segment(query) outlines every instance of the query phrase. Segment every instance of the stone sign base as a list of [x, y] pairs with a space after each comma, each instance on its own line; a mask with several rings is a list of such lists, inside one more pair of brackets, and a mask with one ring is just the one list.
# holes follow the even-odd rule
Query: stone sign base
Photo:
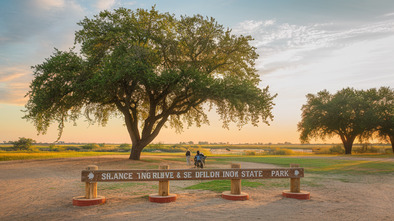
[[79, 196], [77, 197], [73, 197], [73, 205], [76, 206], [90, 206], [94, 205], [103, 204], [106, 202], [106, 198], [102, 196], [97, 196], [97, 198], [91, 199], [86, 199], [85, 196]]
[[242, 192], [240, 193], [242, 194], [231, 194], [231, 191], [226, 191], [222, 193], [222, 198], [229, 200], [240, 201], [248, 200], [249, 198], [249, 194]]
[[177, 195], [175, 194], [170, 194], [167, 196], [161, 196], [157, 194], [150, 194], [149, 196], [149, 200], [150, 202], [163, 203], [175, 202], [177, 197]]
[[298, 193], [294, 192], [290, 192], [290, 190], [285, 190], [282, 192], [282, 196], [286, 197], [287, 198], [291, 198], [303, 200], [307, 200], [310, 199], [310, 193], [305, 191], [301, 191]]

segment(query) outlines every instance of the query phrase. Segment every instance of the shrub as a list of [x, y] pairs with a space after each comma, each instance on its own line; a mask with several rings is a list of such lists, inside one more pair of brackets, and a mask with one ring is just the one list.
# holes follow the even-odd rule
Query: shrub
[[393, 149], [391, 148], [386, 148], [385, 151], [385, 153], [393, 153]]
[[28, 138], [20, 137], [18, 141], [16, 141], [12, 142], [13, 146], [13, 149], [16, 150], [32, 150], [32, 144], [36, 142], [35, 140]]
[[337, 145], [333, 145], [329, 150], [330, 153], [333, 154], [343, 154], [345, 153], [345, 149], [341, 146], [343, 145], [338, 144]]
[[128, 144], [124, 143], [126, 144], [120, 144], [119, 147], [122, 148], [131, 148], [131, 146], [132, 145]]
[[99, 148], [99, 145], [95, 144], [85, 144], [87, 145], [83, 145], [82, 148], [82, 149], [89, 150], [95, 149]]
[[330, 154], [333, 152], [330, 152], [330, 148], [326, 147], [321, 147], [317, 148], [313, 148], [312, 151], [313, 153], [318, 154]]
[[294, 153], [294, 151], [289, 149], [277, 148], [273, 148], [275, 149], [270, 149], [268, 150], [268, 154], [273, 155], [293, 155]]
[[361, 147], [357, 148], [354, 149], [354, 152], [359, 153], [377, 153], [379, 152], [379, 148], [377, 148], [371, 145], [372, 144], [364, 143]]
[[118, 149], [121, 151], [130, 151], [131, 149], [131, 145], [129, 144], [121, 144], [121, 146], [120, 144]]
[[256, 155], [256, 152], [254, 151], [247, 151], [246, 150], [245, 155], [252, 156]]
[[49, 144], [49, 151], [55, 151], [58, 152], [66, 150], [64, 149], [66, 148], [62, 147], [51, 144], [50, 146]]
[[66, 146], [65, 149], [69, 151], [78, 151], [81, 149], [75, 146]]

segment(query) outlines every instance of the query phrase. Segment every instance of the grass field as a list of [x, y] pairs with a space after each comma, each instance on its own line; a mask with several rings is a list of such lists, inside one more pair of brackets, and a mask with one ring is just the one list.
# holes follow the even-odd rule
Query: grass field
[[83, 157], [92, 156], [113, 155], [128, 155], [128, 153], [106, 152], [79, 152], [70, 151], [66, 152], [0, 152], [0, 161], [22, 160], [37, 159], [45, 159], [62, 158]]
[[[247, 162], [262, 163], [278, 165], [285, 167], [289, 167], [289, 165], [293, 163], [298, 164], [305, 169], [306, 172], [311, 173], [327, 174], [332, 173], [361, 174], [394, 173], [394, 161], [385, 161], [385, 155], [380, 155], [383, 156], [382, 160], [376, 160], [376, 157], [370, 160], [367, 159], [359, 160], [359, 156], [351, 156], [350, 159], [340, 159], [336, 156], [335, 158], [322, 156], [312, 158], [302, 157], [274, 157], [276, 156], [254, 157], [251, 156], [247, 157], [234, 157], [216, 158], [215, 161], [230, 162], [244, 161]], [[390, 158], [394, 158], [392, 154]]]
[[[293, 163], [298, 164], [305, 169], [305, 173], [309, 175], [303, 179], [302, 184], [308, 186], [317, 186], [322, 185], [322, 179], [332, 179], [332, 177], [342, 182], [353, 182], [362, 176], [367, 175], [394, 175], [394, 158], [393, 154], [378, 155], [364, 154], [350, 156], [322, 155], [272, 156], [233, 156], [223, 155], [209, 156], [207, 159], [207, 165], [214, 164], [230, 164], [234, 162], [248, 162], [270, 164], [286, 167]], [[0, 153], [0, 161], [16, 160], [37, 159], [65, 158], [110, 155], [128, 155], [129, 153], [125, 152], [121, 153], [117, 152], [78, 152], [74, 151], [56, 152], [18, 152], [4, 151]], [[185, 161], [184, 153], [152, 153], [146, 152], [142, 154], [141, 161], [130, 164], [130, 169], [156, 169], [158, 164], [171, 164], [171, 161], [181, 162]], [[209, 190], [217, 192], [222, 192], [230, 189], [231, 184], [231, 180], [213, 180], [211, 181], [206, 181], [186, 187], [186, 189], [196, 189]], [[262, 187], [266, 188], [277, 187], [287, 187], [289, 183], [287, 179], [263, 179], [259, 180], [242, 180], [242, 186], [252, 188]], [[110, 183], [99, 186], [101, 190], [121, 191], [125, 189], [145, 194], [145, 189], [138, 183], [130, 183], [116, 184]], [[153, 158], [144, 158], [144, 156], [158, 156]], [[157, 189], [153, 184], [151, 189]]]
[[[212, 181], [204, 182], [194, 185], [184, 188], [187, 189], [194, 189], [209, 190], [217, 192], [222, 192], [231, 189], [231, 180], [214, 180]], [[242, 179], [241, 184], [243, 187], [253, 187], [264, 186], [264, 184], [260, 182], [244, 180], [243, 181]]]
[[[389, 173], [394, 172], [394, 162], [386, 159], [394, 158], [394, 154], [371, 153], [355, 154], [341, 158], [344, 154], [328, 155], [287, 151], [289, 146], [293, 149], [299, 148], [303, 149], [312, 148], [328, 148], [327, 145], [294, 145], [290, 144], [284, 145], [253, 145], [229, 145], [225, 146], [221, 145], [170, 145], [154, 144], [146, 148], [151, 151], [141, 153], [144, 162], [143, 156], [152, 155], [163, 156], [163, 158], [157, 158], [154, 163], [166, 161], [184, 161], [184, 150], [188, 148], [195, 152], [198, 150], [202, 151], [208, 156], [207, 163], [227, 163], [239, 161], [272, 164], [288, 167], [292, 163], [296, 163], [305, 168], [306, 172], [311, 173], [327, 174], [331, 173], [364, 174]], [[4, 151], [0, 151], [0, 161], [39, 159], [65, 158], [110, 155], [127, 155], [130, 153], [125, 151], [130, 149], [130, 145], [124, 144], [120, 145], [94, 144], [88, 144], [86, 145], [67, 145], [33, 146], [33, 151], [5, 151], [11, 149], [11, 145], [0, 145], [0, 148]], [[243, 154], [238, 155], [226, 154], [213, 154], [209, 151], [216, 148], [226, 148], [230, 150], [245, 150]], [[264, 154], [250, 154], [250, 151], [257, 148], [263, 149], [266, 148], [275, 148], [270, 152], [264, 152]], [[377, 150], [382, 149], [388, 149], [388, 145], [380, 145], [368, 147], [371, 149]], [[354, 148], [358, 148], [356, 144]]]

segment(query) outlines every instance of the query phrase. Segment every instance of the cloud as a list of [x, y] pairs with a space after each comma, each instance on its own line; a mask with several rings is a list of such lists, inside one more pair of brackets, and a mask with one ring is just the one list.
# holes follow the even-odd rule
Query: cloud
[[273, 22], [261, 21], [245, 21], [240, 23], [233, 29], [236, 34], [251, 35], [255, 40], [251, 43], [257, 48], [257, 52], [260, 54], [260, 58], [257, 62], [256, 67], [264, 74], [272, 73], [280, 69], [286, 69], [304, 65], [315, 62], [320, 59], [324, 59], [326, 56], [330, 56], [331, 51], [340, 49], [359, 42], [366, 41], [372, 41], [394, 35], [394, 19], [387, 19], [369, 23], [352, 25], [336, 23], [310, 24], [308, 25], [297, 25], [286, 23], [279, 24], [274, 19]]
[[65, 6], [65, 4], [64, 0], [36, 0], [34, 1], [37, 6], [42, 8], [46, 10], [50, 10], [54, 8], [60, 8]]
[[3, 5], [2, 9], [0, 9], [0, 20], [8, 22], [0, 23], [1, 32], [0, 46], [3, 45], [23, 42], [36, 36], [55, 39], [62, 36], [61, 35], [53, 36], [52, 29], [59, 29], [66, 30], [71, 27], [75, 30], [76, 23], [84, 17], [84, 12], [81, 6], [73, 1], [68, 1], [66, 2], [58, 0], [36, 0], [32, 1], [24, 0], [19, 1], [10, 1]]
[[394, 56], [394, 18], [386, 16], [374, 21], [345, 23], [333, 22], [302, 25], [275, 22], [271, 25], [264, 27], [265, 21], [249, 21], [240, 23], [232, 30], [237, 34], [250, 35], [255, 39], [252, 43], [260, 56], [256, 63], [256, 67], [262, 77], [261, 87], [270, 86], [271, 93], [278, 93], [275, 103], [274, 113], [276, 122], [295, 126], [300, 117], [300, 107], [306, 102], [305, 95], [309, 93], [314, 93], [326, 89], [333, 93], [345, 87], [352, 87], [359, 89], [377, 88], [383, 86], [394, 86], [394, 68], [392, 60]]
[[0, 69], [0, 103], [6, 103], [13, 104], [22, 105], [28, 100], [24, 97], [27, 92], [29, 87], [29, 83], [32, 79], [31, 70], [27, 67], [22, 65], [20, 66], [4, 67]]
[[394, 12], [392, 13], [388, 13], [383, 15], [382, 17], [389, 17], [394, 16]]
[[250, 20], [244, 21], [240, 23], [239, 23], [238, 27], [235, 28], [235, 32], [244, 32], [251, 31], [269, 26], [273, 25], [276, 22], [275, 19], [271, 19], [273, 20], [258, 21]]
[[100, 10], [100, 11], [105, 10], [113, 9], [111, 8], [115, 5], [116, 1], [114, 0], [98, 0], [95, 6], [96, 6], [96, 8]]

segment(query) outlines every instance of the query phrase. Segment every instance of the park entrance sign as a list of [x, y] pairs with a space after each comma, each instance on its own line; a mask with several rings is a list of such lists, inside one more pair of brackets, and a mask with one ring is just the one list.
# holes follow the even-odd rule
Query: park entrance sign
[[259, 179], [286, 178], [290, 178], [290, 190], [283, 191], [282, 195], [289, 198], [305, 199], [309, 199], [309, 192], [300, 191], [300, 178], [304, 177], [304, 169], [300, 168], [298, 164], [290, 164], [291, 168], [253, 169], [241, 169], [240, 164], [231, 164], [231, 169], [169, 169], [169, 165], [162, 165], [156, 170], [98, 170], [98, 166], [92, 165], [88, 166], [87, 169], [82, 171], [81, 176], [81, 181], [85, 183], [85, 196], [74, 197], [72, 205], [83, 206], [95, 205], [105, 203], [105, 197], [97, 196], [97, 182], [122, 182], [153, 181], [159, 181], [159, 189], [158, 194], [153, 194], [149, 195], [149, 201], [154, 202], [163, 203], [175, 201], [177, 196], [169, 193], [169, 181], [184, 180], [231, 180], [231, 191], [226, 191], [221, 194], [224, 199], [235, 200], [245, 200], [249, 199], [249, 194], [241, 192], [241, 179]]
[[282, 168], [278, 169], [221, 169], [199, 170], [194, 169], [176, 170], [99, 170], [92, 171], [88, 170], [82, 170], [82, 182], [111, 182], [134, 181], [156, 181], [179, 180], [207, 180], [218, 179], [222, 180], [227, 179], [257, 179], [280, 178], [299, 178], [304, 177], [304, 168]]

